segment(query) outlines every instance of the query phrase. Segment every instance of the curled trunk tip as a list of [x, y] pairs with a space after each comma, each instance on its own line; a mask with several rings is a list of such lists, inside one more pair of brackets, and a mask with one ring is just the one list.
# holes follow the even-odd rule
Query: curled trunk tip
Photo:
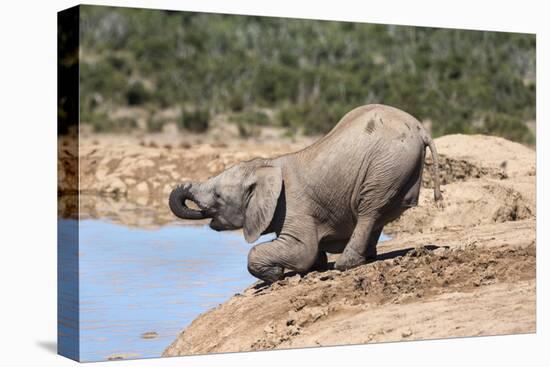
[[180, 218], [185, 219], [203, 219], [208, 217], [204, 211], [189, 208], [186, 204], [186, 200], [195, 201], [193, 196], [190, 190], [193, 184], [190, 183], [185, 183], [177, 186], [171, 193], [169, 199], [169, 206], [174, 215]]

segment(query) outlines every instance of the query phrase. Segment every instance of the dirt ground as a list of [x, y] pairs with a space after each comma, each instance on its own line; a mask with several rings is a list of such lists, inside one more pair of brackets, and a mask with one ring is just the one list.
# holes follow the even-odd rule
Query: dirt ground
[[177, 355], [299, 347], [307, 347], [389, 341], [534, 332], [535, 328], [535, 243], [517, 246], [499, 245], [486, 247], [484, 242], [457, 247], [434, 246], [410, 248], [408, 241], [394, 240], [382, 247], [385, 252], [380, 260], [343, 273], [333, 270], [321, 273], [315, 272], [304, 276], [294, 275], [268, 287], [256, 285], [235, 296], [223, 305], [202, 315], [191, 324], [166, 351], [163, 355]]
[[[379, 260], [346, 272], [314, 272], [303, 276], [294, 274], [270, 286], [257, 283], [194, 320], [164, 352], [165, 356], [286, 348], [468, 336], [536, 332], [536, 299], [535, 284], [536, 262], [536, 155], [533, 149], [496, 137], [485, 136], [449, 135], [434, 140], [440, 155], [441, 180], [444, 199], [442, 207], [434, 204], [431, 175], [432, 161], [428, 154], [419, 204], [385, 227], [385, 232], [393, 238], [378, 245]], [[246, 142], [223, 130], [213, 137], [164, 135], [128, 137], [87, 135], [80, 140], [80, 173], [81, 207], [85, 217], [110, 217], [129, 226], [158, 226], [175, 220], [166, 206], [168, 193], [174, 185], [188, 179], [201, 180], [213, 175], [238, 162], [256, 157], [269, 157], [301, 149], [313, 142], [316, 138], [287, 139], [273, 131]], [[61, 144], [59, 155], [61, 178], [73, 168], [66, 163], [71, 156], [70, 145]], [[69, 195], [64, 195], [58, 208], [61, 215], [76, 205]], [[65, 191], [62, 183], [61, 194], [72, 194], [69, 184]]]

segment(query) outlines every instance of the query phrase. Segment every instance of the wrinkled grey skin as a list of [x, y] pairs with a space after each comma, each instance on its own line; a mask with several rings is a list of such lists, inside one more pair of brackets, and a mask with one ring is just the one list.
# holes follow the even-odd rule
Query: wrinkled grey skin
[[[285, 269], [303, 272], [326, 267], [326, 253], [342, 253], [335, 264], [335, 269], [344, 270], [363, 264], [376, 257], [376, 246], [384, 225], [418, 203], [426, 146], [430, 147], [434, 160], [435, 201], [441, 199], [438, 177], [438, 156], [432, 140], [421, 124], [411, 115], [392, 107], [381, 105], [367, 105], [355, 109], [344, 116], [332, 131], [312, 145], [300, 151], [271, 159], [256, 159], [238, 164], [204, 182], [186, 182], [174, 189], [169, 200], [172, 211], [181, 218], [194, 219], [211, 218], [210, 227], [218, 231], [243, 228], [246, 240], [250, 243], [256, 241], [261, 234], [276, 232], [277, 239], [253, 246], [248, 256], [248, 270], [253, 276], [268, 282], [273, 282], [282, 278]], [[185, 203], [186, 199], [195, 202], [201, 210], [189, 209]]]

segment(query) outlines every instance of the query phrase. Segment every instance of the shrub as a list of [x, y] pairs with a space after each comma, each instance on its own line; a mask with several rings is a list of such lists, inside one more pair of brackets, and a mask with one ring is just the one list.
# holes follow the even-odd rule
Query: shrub
[[261, 111], [248, 110], [237, 114], [235, 114], [230, 117], [230, 121], [235, 122], [239, 124], [250, 125], [266, 126], [270, 124], [270, 118], [265, 112]]
[[238, 126], [239, 135], [244, 138], [256, 137], [260, 135], [260, 129], [258, 126], [254, 125], [239, 123]]
[[147, 120], [147, 131], [153, 133], [161, 132], [163, 127], [165, 123], [165, 121], [160, 119], [156, 119], [150, 118], [151, 119]]
[[201, 108], [190, 111], [183, 110], [182, 115], [180, 122], [180, 128], [182, 128], [193, 132], [200, 133], [204, 132], [208, 129], [209, 125], [210, 114], [208, 109], [204, 108]]
[[143, 84], [144, 83], [138, 82], [134, 82], [136, 83], [131, 84], [129, 88], [126, 93], [127, 103], [132, 106], [137, 105], [142, 105], [150, 99], [150, 95]]
[[102, 114], [97, 114], [90, 122], [94, 131], [94, 132], [101, 133], [105, 132], [126, 133], [131, 132], [137, 128], [137, 124], [135, 120], [131, 119], [124, 119], [110, 120], [106, 115]]
[[311, 135], [329, 132], [345, 114], [355, 106], [335, 103], [331, 105], [322, 103], [314, 104], [292, 105], [282, 109], [279, 114], [279, 119], [281, 126], [296, 130], [301, 126], [305, 134]]
[[515, 141], [522, 141], [528, 144], [535, 144], [535, 138], [533, 134], [523, 122], [518, 119], [505, 114], [493, 113], [489, 113], [484, 117], [482, 126], [476, 129], [477, 133], [497, 135]]
[[[209, 116], [202, 108], [209, 105], [211, 113], [244, 113], [235, 118], [245, 124], [258, 123], [258, 116], [249, 116], [248, 106], [262, 106], [278, 112], [278, 122], [291, 130], [304, 130], [311, 134], [327, 132], [350, 108], [367, 103], [384, 103], [403, 109], [418, 118], [433, 120], [433, 135], [482, 131], [473, 121], [485, 121], [483, 132], [507, 137], [523, 142], [533, 141], [533, 134], [521, 124], [535, 119], [536, 69], [536, 36], [526, 34], [341, 22], [112, 8], [83, 7], [81, 37], [82, 57], [79, 61], [81, 80], [81, 113], [93, 111], [92, 96], [100, 94], [112, 109], [125, 105], [144, 105], [159, 108], [170, 108], [183, 101], [189, 109], [179, 125], [183, 128], [200, 132], [207, 129]], [[128, 85], [129, 75], [150, 80], [155, 90], [149, 90], [140, 82]], [[102, 120], [100, 129], [110, 130], [107, 120]]]
[[239, 112], [243, 110], [245, 106], [244, 99], [241, 93], [233, 93], [230, 98], [229, 101], [229, 107], [232, 111]]

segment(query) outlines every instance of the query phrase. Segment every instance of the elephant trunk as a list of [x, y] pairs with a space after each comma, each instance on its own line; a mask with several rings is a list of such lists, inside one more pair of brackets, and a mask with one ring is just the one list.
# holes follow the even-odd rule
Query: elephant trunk
[[188, 182], [177, 186], [171, 193], [169, 199], [169, 206], [172, 212], [178, 217], [184, 219], [190, 219], [195, 220], [208, 218], [209, 217], [206, 212], [202, 210], [198, 210], [189, 208], [186, 204], [186, 200], [190, 200], [196, 202], [193, 195], [190, 190], [193, 184]]

